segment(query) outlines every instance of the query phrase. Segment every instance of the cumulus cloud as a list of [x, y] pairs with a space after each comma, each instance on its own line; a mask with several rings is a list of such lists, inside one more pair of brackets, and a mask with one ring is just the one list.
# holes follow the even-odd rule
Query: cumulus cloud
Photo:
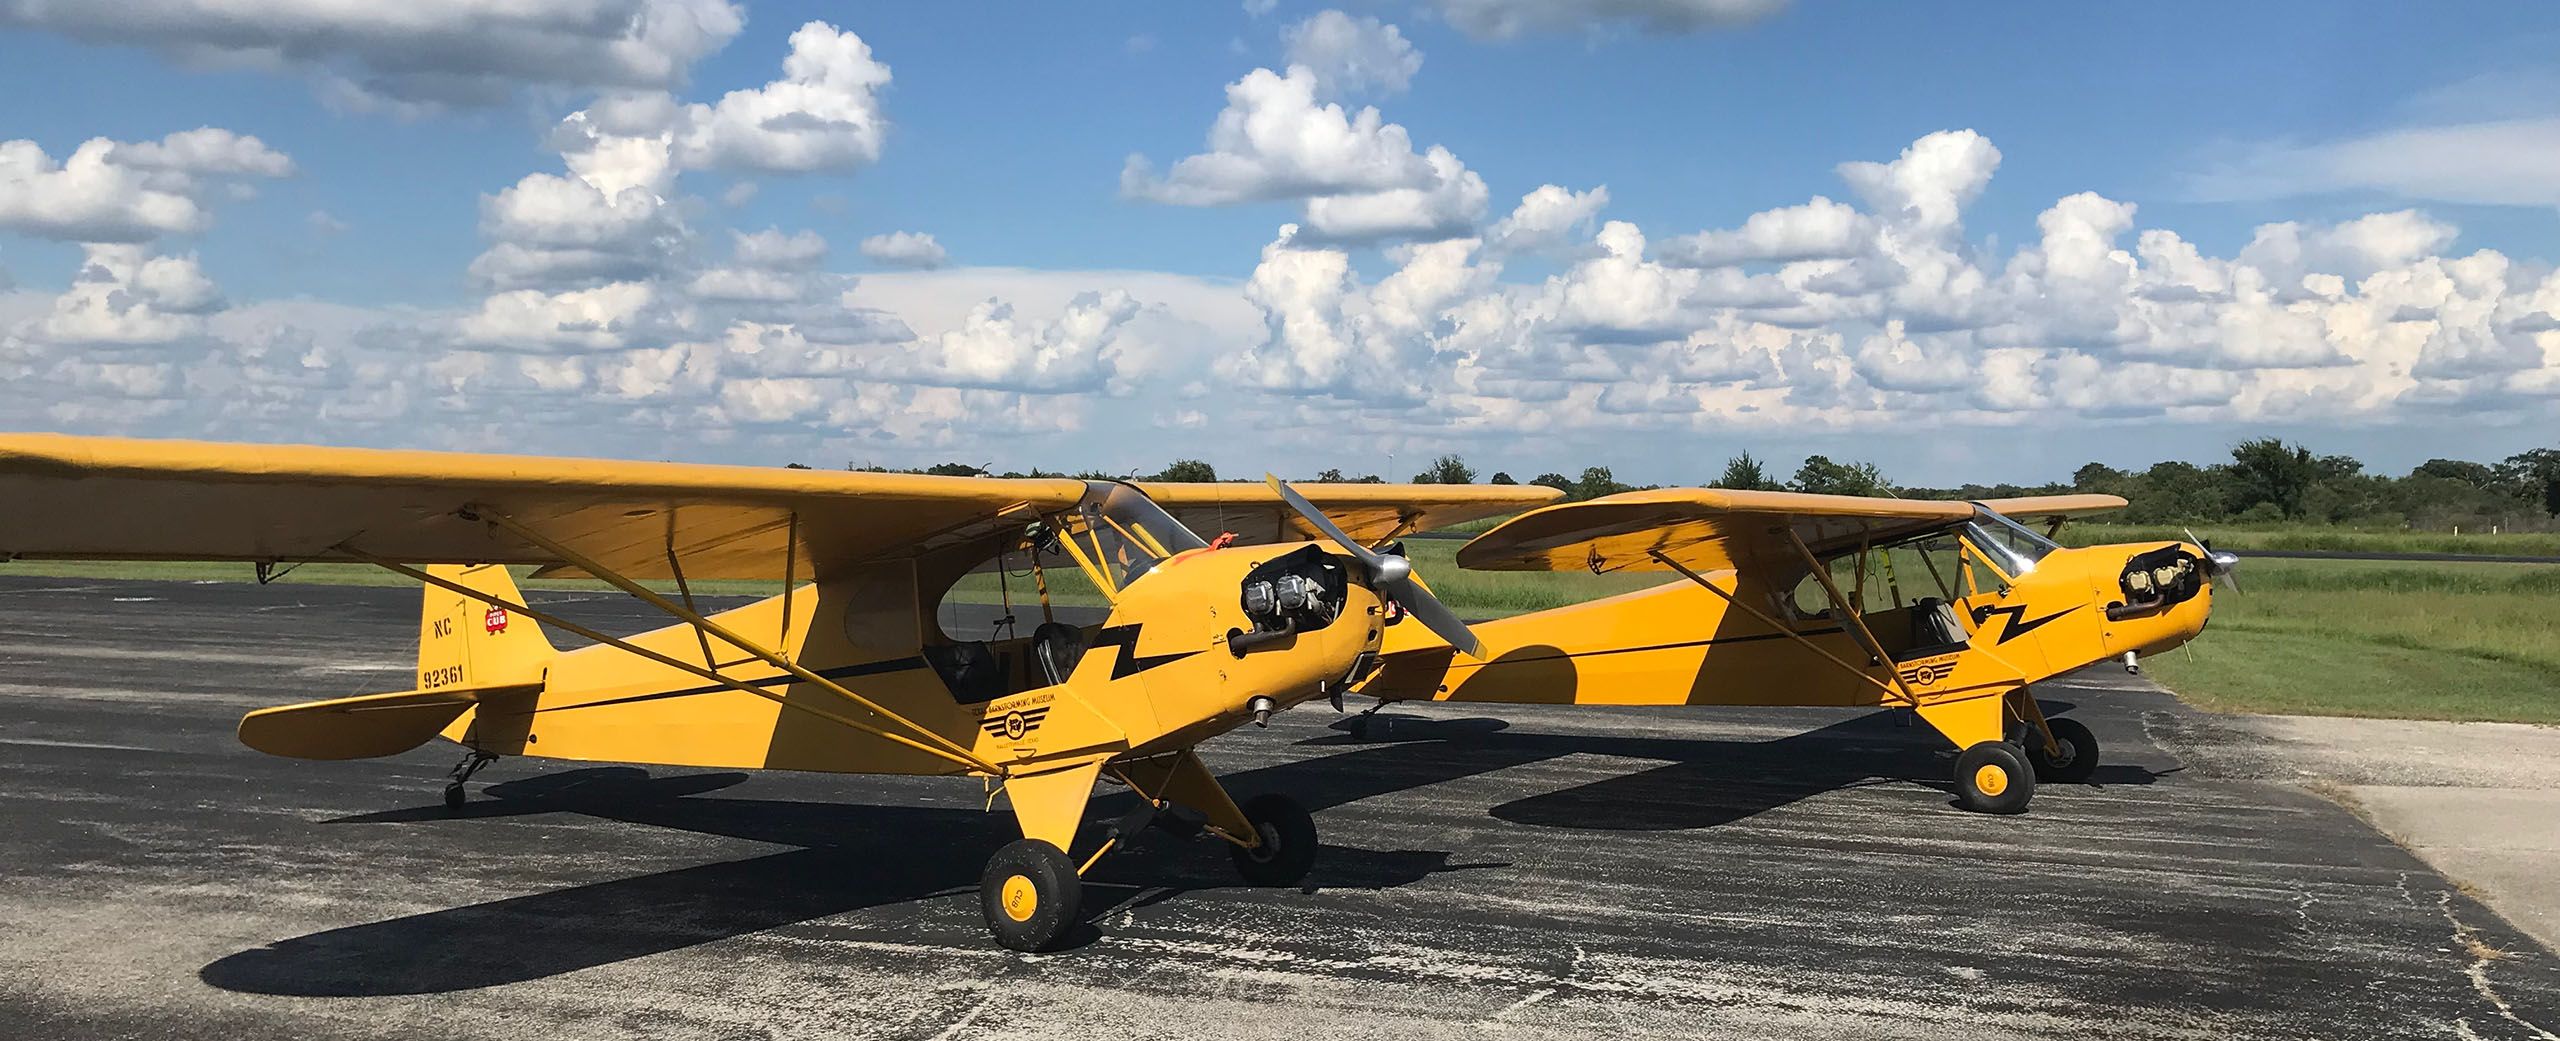
[[1702, 232], [1663, 243], [1662, 251], [1666, 261], [1692, 267], [1718, 267], [1754, 262], [1782, 262], [1854, 258], [1863, 254], [1873, 242], [1874, 232], [1868, 217], [1849, 206], [1818, 196], [1806, 204], [1754, 213], [1739, 229]]
[[788, 173], [849, 169], [878, 160], [888, 127], [877, 93], [891, 80], [890, 67], [874, 59], [868, 44], [856, 34], [813, 20], [793, 33], [781, 78], [756, 89], [729, 92], [713, 105], [694, 104], [685, 109], [675, 141], [677, 161], [688, 168]]
[[1535, 31], [1583, 31], [1627, 25], [1651, 33], [1683, 33], [1748, 24], [1785, 8], [1790, 0], [1433, 0], [1433, 4], [1450, 23], [1471, 35], [1487, 38], [1507, 38]]
[[417, 4], [352, 4], [328, 0], [286, 0], [248, 5], [195, 0], [137, 0], [112, 4], [62, 3], [45, 0], [0, 0], [0, 25], [55, 32], [89, 43], [147, 46], [180, 59], [306, 70], [322, 83], [324, 96], [357, 105], [413, 111], [426, 106], [496, 104], [525, 84], [591, 88], [667, 88], [680, 85], [694, 62], [724, 46], [743, 26], [743, 11], [725, 0], [519, 0], [507, 3]]
[[1356, 17], [1328, 8], [1292, 27], [1285, 33], [1288, 65], [1309, 69], [1333, 93], [1368, 89], [1390, 94], [1404, 91], [1421, 66], [1423, 57], [1396, 27], [1373, 17]]
[[224, 178], [283, 177], [293, 173], [292, 160], [253, 137], [210, 127], [168, 135], [159, 141], [118, 142], [103, 138], [89, 139], [58, 163], [32, 140], [0, 141], [0, 228], [63, 241], [137, 243], [168, 235], [201, 232], [211, 220], [203, 197]]
[[202, 332], [203, 315], [220, 307], [222, 299], [193, 256], [156, 256], [142, 245], [95, 242], [84, 247], [85, 259], [69, 290], [57, 299], [39, 328], [43, 339], [60, 344], [105, 345], [161, 345]]
[[960, 327], [940, 336], [935, 351], [919, 353], [912, 379], [948, 386], [988, 388], [1049, 393], [1101, 390], [1114, 373], [1113, 354], [1120, 331], [1140, 311], [1136, 300], [1123, 290], [1078, 295], [1058, 318], [1044, 324], [1018, 321], [1010, 304], [990, 299], [973, 308]]
[[1543, 185], [1524, 196], [1513, 211], [1488, 229], [1487, 238], [1493, 249], [1505, 252], [1530, 252], [1552, 248], [1577, 232], [1589, 230], [1597, 213], [1607, 205], [1609, 196], [1605, 186], [1578, 193], [1555, 185]]
[[911, 269], [930, 269], [942, 267], [948, 262], [948, 253], [931, 234], [900, 231], [866, 237], [860, 244], [860, 250], [865, 257], [887, 266]]
[[[1353, 243], [1395, 239], [1436, 239], [1467, 235], [1482, 217], [1490, 195], [1484, 181], [1448, 150], [1435, 145], [1418, 153], [1406, 128], [1387, 121], [1373, 105], [1354, 110], [1326, 98], [1348, 87], [1406, 83], [1420, 58], [1392, 27], [1327, 11], [1293, 29], [1292, 61], [1282, 73], [1258, 68], [1227, 87], [1227, 105], [1212, 123], [1206, 151], [1180, 159], [1160, 175], [1143, 155], [1127, 159], [1121, 181], [1124, 196], [1173, 205], [1213, 206], [1265, 201], [1301, 201], [1305, 208], [1303, 234], [1309, 239]], [[1322, 71], [1295, 58], [1321, 63]]]

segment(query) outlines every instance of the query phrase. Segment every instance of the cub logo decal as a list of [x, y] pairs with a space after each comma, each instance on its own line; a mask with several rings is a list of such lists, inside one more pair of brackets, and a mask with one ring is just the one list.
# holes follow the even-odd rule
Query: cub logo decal
[[1916, 686], [1930, 686], [1944, 679], [1954, 671], [1957, 663], [1955, 658], [1950, 658], [1944, 660], [1917, 664], [1900, 669], [1900, 676], [1906, 682]]
[[1023, 738], [1027, 733], [1038, 729], [1050, 708], [1045, 706], [1005, 712], [1002, 716], [988, 718], [982, 722], [982, 727], [987, 733], [1015, 740]]
[[483, 620], [485, 633], [489, 635], [497, 635], [505, 632], [509, 624], [509, 614], [503, 607], [491, 606], [485, 611]]

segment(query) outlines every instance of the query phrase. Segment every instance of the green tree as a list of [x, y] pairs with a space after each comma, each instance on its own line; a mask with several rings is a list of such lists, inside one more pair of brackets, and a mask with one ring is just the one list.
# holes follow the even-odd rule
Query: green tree
[[1575, 492], [1575, 484], [1573, 480], [1559, 473], [1547, 472], [1539, 475], [1530, 482], [1533, 485], [1554, 488], [1571, 497]]
[[1339, 468], [1327, 468], [1319, 473], [1314, 479], [1317, 483], [1345, 483], [1349, 480]]
[[1477, 472], [1466, 465], [1458, 455], [1444, 454], [1435, 459], [1427, 469], [1413, 478], [1412, 483], [1421, 484], [1471, 484]]
[[1729, 489], [1750, 490], [1780, 490], [1782, 486], [1768, 476], [1761, 462], [1746, 451], [1728, 460], [1722, 474], [1714, 483], [1714, 487]]
[[2477, 488], [2489, 488], [2499, 483], [2499, 476], [2496, 468], [2487, 464], [2438, 458], [2428, 460], [2412, 470], [2410, 478], [2433, 478], [2456, 481]]
[[1214, 483], [1218, 479], [1212, 464], [1196, 459], [1183, 459], [1172, 463], [1152, 479], [1157, 481], [1171, 483]]
[[1889, 494], [1892, 487], [1875, 464], [1866, 462], [1836, 463], [1821, 455], [1812, 455], [1807, 458], [1796, 473], [1790, 486], [1797, 491], [1810, 493], [1875, 497]]
[[945, 462], [929, 467], [923, 472], [930, 475], [971, 477], [987, 473], [983, 467], [954, 462]]
[[2521, 499], [2538, 504], [2547, 515], [2560, 516], [2560, 449], [2533, 449], [2510, 457], [2495, 467], [2501, 482], [2511, 487]]
[[2306, 497], [2315, 483], [2328, 473], [2330, 461], [2339, 457], [2317, 458], [2306, 448], [2270, 437], [2244, 441], [2232, 449], [2233, 475], [2238, 484], [2238, 504], [2244, 509], [2261, 503], [2272, 504], [2283, 517], [2292, 518], [2304, 517]]
[[1517, 481], [1509, 474], [1503, 471], [1497, 471], [1489, 478], [1488, 483], [1494, 485], [1517, 485]]
[[2072, 485], [2076, 491], [2111, 491], [2124, 484], [2131, 475], [2103, 463], [2091, 462], [2074, 471]]
[[1595, 466], [1585, 469], [1568, 493], [1569, 497], [1580, 500], [1589, 500], [1629, 490], [1628, 486], [1616, 482], [1610, 468]]

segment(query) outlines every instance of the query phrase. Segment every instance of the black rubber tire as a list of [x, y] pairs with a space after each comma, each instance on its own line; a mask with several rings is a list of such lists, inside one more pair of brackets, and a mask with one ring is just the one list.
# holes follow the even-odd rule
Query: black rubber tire
[[1027, 952], [1047, 950], [1057, 943], [1076, 920], [1081, 898], [1081, 880], [1066, 854], [1045, 841], [1025, 838], [1012, 841], [991, 856], [981, 876], [981, 909], [992, 935], [1007, 948]]
[[1314, 823], [1308, 811], [1290, 797], [1274, 793], [1255, 796], [1240, 807], [1248, 821], [1255, 826], [1263, 844], [1252, 850], [1230, 844], [1229, 851], [1238, 871], [1248, 884], [1260, 887], [1284, 887], [1298, 885], [1311, 870], [1317, 854], [1319, 843]]
[[2029, 732], [2025, 744], [2037, 781], [2044, 783], [2078, 784], [2087, 782], [2100, 764], [2100, 745], [2088, 727], [2071, 718], [2049, 718], [2048, 724], [2055, 742], [2064, 748], [2065, 754], [2060, 760], [2049, 756], [2039, 735]]
[[2015, 814], [2025, 812], [2033, 795], [2036, 783], [2025, 749], [2006, 741], [1984, 741], [1967, 748], [1957, 757], [1954, 780], [1959, 803], [1964, 809], [1991, 814]]
[[452, 811], [460, 811], [466, 803], [467, 795], [463, 784], [459, 782], [451, 782], [443, 789], [443, 801], [446, 808]]

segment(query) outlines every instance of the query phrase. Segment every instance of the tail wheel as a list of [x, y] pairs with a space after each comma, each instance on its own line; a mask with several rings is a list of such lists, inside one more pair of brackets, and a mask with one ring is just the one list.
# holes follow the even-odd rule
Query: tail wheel
[[2047, 724], [2060, 755], [2046, 753], [2043, 741], [2035, 734], [2029, 733], [2025, 746], [2037, 780], [2041, 782], [2079, 784], [2089, 780], [2100, 763], [2099, 744], [2089, 728], [2075, 720], [2065, 717], [2050, 719]]
[[992, 933], [1002, 945], [1020, 951], [1041, 951], [1055, 945], [1075, 919], [1081, 899], [1081, 883], [1074, 866], [1062, 851], [1044, 841], [1025, 838], [1006, 844], [989, 859], [981, 878], [981, 909]]
[[1246, 801], [1240, 808], [1259, 836], [1260, 844], [1251, 850], [1237, 845], [1229, 849], [1237, 869], [1248, 884], [1264, 887], [1284, 887], [1299, 884], [1312, 868], [1318, 848], [1316, 829], [1310, 813], [1294, 800], [1280, 794], [1265, 794]]
[[1956, 759], [1955, 782], [1959, 804], [1968, 810], [1997, 814], [2024, 813], [2034, 792], [2036, 779], [2024, 749], [2007, 741], [1984, 741], [1965, 749]]

